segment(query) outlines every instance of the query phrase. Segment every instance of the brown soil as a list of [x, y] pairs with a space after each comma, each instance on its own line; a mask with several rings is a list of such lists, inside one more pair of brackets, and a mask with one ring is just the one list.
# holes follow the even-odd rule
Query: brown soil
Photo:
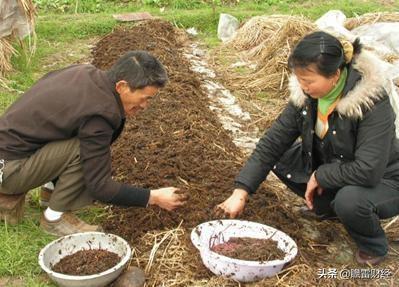
[[[225, 200], [231, 193], [234, 187], [234, 179], [244, 161], [244, 157], [240, 150], [233, 144], [231, 136], [221, 125], [215, 113], [210, 110], [208, 98], [201, 85], [201, 80], [198, 75], [190, 70], [190, 64], [183, 54], [183, 45], [182, 38], [170, 23], [157, 20], [152, 20], [133, 27], [127, 26], [118, 28], [112, 33], [100, 40], [93, 52], [93, 62], [96, 66], [106, 69], [121, 55], [130, 50], [147, 50], [159, 58], [168, 71], [170, 82], [151, 103], [150, 107], [133, 119], [128, 119], [123, 134], [112, 147], [113, 159], [113, 177], [117, 180], [139, 186], [150, 188], [173, 186], [181, 188], [191, 195], [187, 204], [174, 212], [169, 212], [156, 207], [142, 208], [126, 208], [110, 207], [108, 217], [101, 223], [106, 231], [120, 235], [131, 243], [138, 255], [149, 254], [154, 246], [149, 234], [175, 228], [182, 222], [182, 226], [186, 231], [180, 243], [190, 249], [187, 256], [180, 259], [178, 263], [185, 267], [184, 273], [194, 280], [211, 281], [215, 277], [203, 266], [198, 250], [191, 244], [189, 236], [190, 230], [199, 224], [217, 218], [213, 212], [215, 206]], [[353, 264], [350, 260], [333, 265], [341, 246], [352, 245], [341, 225], [330, 222], [312, 222], [305, 224], [292, 209], [296, 199], [277, 183], [268, 181], [250, 199], [241, 218], [269, 225], [285, 232], [297, 242], [299, 251], [297, 258], [291, 264], [299, 266], [311, 266], [316, 270], [306, 269], [302, 277], [309, 281], [310, 286], [317, 286], [317, 268]], [[155, 278], [160, 275], [149, 271], [147, 286], [158, 286], [164, 283]], [[169, 275], [177, 280], [171, 285], [187, 287], [187, 283], [177, 283], [180, 271], [170, 271]], [[258, 286], [273, 286], [274, 282]], [[140, 267], [145, 267], [146, 262], [142, 262]]]
[[282, 250], [278, 248], [276, 241], [269, 239], [261, 239], [246, 237], [231, 237], [228, 241], [220, 244], [218, 244], [212, 247], [211, 250], [221, 255], [229, 257], [236, 259], [252, 261], [261, 261], [263, 262], [275, 260], [283, 260], [285, 255], [285, 254]]
[[64, 257], [57, 263], [53, 266], [51, 268], [53, 271], [64, 274], [81, 276], [97, 274], [107, 270], [117, 265], [120, 261], [120, 257], [116, 254], [112, 252], [106, 250], [100, 249], [91, 249], [89, 250], [82, 250], [70, 255]]

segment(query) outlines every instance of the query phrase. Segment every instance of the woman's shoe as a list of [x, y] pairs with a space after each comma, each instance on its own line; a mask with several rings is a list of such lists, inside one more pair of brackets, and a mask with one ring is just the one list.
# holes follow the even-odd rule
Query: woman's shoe
[[337, 216], [332, 214], [319, 214], [321, 215], [316, 214], [313, 210], [311, 210], [305, 205], [304, 205], [299, 208], [299, 214], [303, 217], [308, 219], [321, 221], [326, 220], [339, 220]]
[[386, 255], [380, 256], [372, 255], [365, 252], [359, 249], [358, 249], [356, 253], [356, 260], [359, 264], [376, 265], [380, 264], [384, 259], [385, 259]]

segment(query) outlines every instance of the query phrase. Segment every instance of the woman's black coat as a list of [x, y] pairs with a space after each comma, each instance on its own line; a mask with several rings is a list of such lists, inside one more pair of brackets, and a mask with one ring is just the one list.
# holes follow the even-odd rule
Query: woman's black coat
[[395, 133], [395, 114], [391, 106], [386, 90], [388, 80], [381, 76], [381, 61], [368, 52], [361, 52], [348, 68], [348, 76], [343, 95], [336, 108], [329, 118], [329, 130], [322, 143], [329, 147], [324, 155], [324, 163], [318, 166], [315, 164], [313, 143], [315, 122], [317, 113], [317, 100], [312, 99], [303, 93], [295, 76], [291, 76], [289, 85], [291, 94], [289, 103], [272, 126], [259, 141], [256, 148], [235, 180], [236, 184], [251, 193], [254, 193], [273, 167], [292, 181], [305, 184], [316, 169], [316, 178], [322, 188], [327, 189], [339, 189], [347, 185], [374, 186], [383, 181], [395, 188], [399, 188], [399, 143]]

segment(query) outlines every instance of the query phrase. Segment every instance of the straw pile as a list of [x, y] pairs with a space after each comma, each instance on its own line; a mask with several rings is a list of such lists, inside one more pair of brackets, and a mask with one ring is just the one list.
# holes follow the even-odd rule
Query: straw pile
[[272, 16], [261, 16], [252, 18], [238, 30], [236, 36], [229, 42], [217, 53], [217, 57], [221, 55], [226, 58], [226, 53], [233, 55], [240, 51], [240, 58], [247, 62], [249, 61], [257, 65], [254, 70], [241, 71], [241, 73], [236, 73], [231, 66], [221, 70], [220, 67], [215, 67], [222, 76], [223, 80], [228, 87], [242, 95], [251, 97], [261, 92], [265, 92], [275, 96], [284, 97], [288, 94], [287, 87], [288, 73], [287, 60], [293, 46], [305, 35], [316, 29], [316, 26], [309, 20], [303, 17], [282, 15], [274, 15]]
[[[7, 35], [0, 38], [0, 78], [12, 70], [11, 57], [16, 54], [16, 51], [11, 44], [16, 41], [19, 41], [24, 51], [29, 51], [31, 56], [35, 50], [36, 37], [34, 31], [36, 10], [34, 5], [33, 0], [17, 0], [17, 6], [15, 6], [15, 1], [6, 0], [0, 4], [0, 19], [5, 25], [9, 25], [10, 30], [6, 33]], [[22, 32], [17, 30], [27, 29], [21, 26], [27, 25], [30, 32], [28, 39], [28, 44], [27, 46], [20, 40]], [[10, 11], [11, 7], [17, 7], [18, 11]], [[21, 22], [21, 18], [25, 21]]]
[[250, 19], [238, 30], [236, 35], [228, 44], [234, 48], [239, 51], [249, 50], [252, 48], [257, 46], [267, 39], [276, 31], [281, 27], [281, 22], [288, 17], [287, 16], [281, 15], [272, 15], [268, 16], [264, 15], [265, 16], [256, 16]]
[[16, 54], [16, 50], [13, 47], [11, 43], [12, 37], [8, 36], [9, 37], [0, 38], [0, 77], [1, 77], [6, 73], [12, 70], [11, 59], [12, 56]]
[[378, 22], [399, 22], [399, 12], [380, 12], [378, 13], [367, 13], [360, 16], [349, 18], [345, 21], [345, 28], [349, 30], [351, 30], [358, 27], [359, 26], [367, 24], [372, 24]]

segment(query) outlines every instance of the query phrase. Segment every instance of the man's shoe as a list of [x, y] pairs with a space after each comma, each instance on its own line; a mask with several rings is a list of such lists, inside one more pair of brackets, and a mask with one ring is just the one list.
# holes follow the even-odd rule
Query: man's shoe
[[76, 233], [85, 232], [99, 231], [103, 231], [101, 227], [97, 225], [90, 225], [81, 220], [70, 212], [64, 212], [61, 217], [61, 218], [55, 221], [48, 221], [45, 217], [43, 213], [40, 220], [40, 225], [43, 230], [50, 234], [57, 236], [63, 236]]
[[46, 187], [47, 186], [42, 186], [40, 192], [40, 207], [44, 207], [44, 208], [49, 206], [49, 203], [53, 190]]
[[365, 252], [358, 249], [356, 253], [356, 261], [360, 264], [374, 265], [378, 265], [380, 263], [385, 259], [386, 255], [381, 256], [371, 255]]

